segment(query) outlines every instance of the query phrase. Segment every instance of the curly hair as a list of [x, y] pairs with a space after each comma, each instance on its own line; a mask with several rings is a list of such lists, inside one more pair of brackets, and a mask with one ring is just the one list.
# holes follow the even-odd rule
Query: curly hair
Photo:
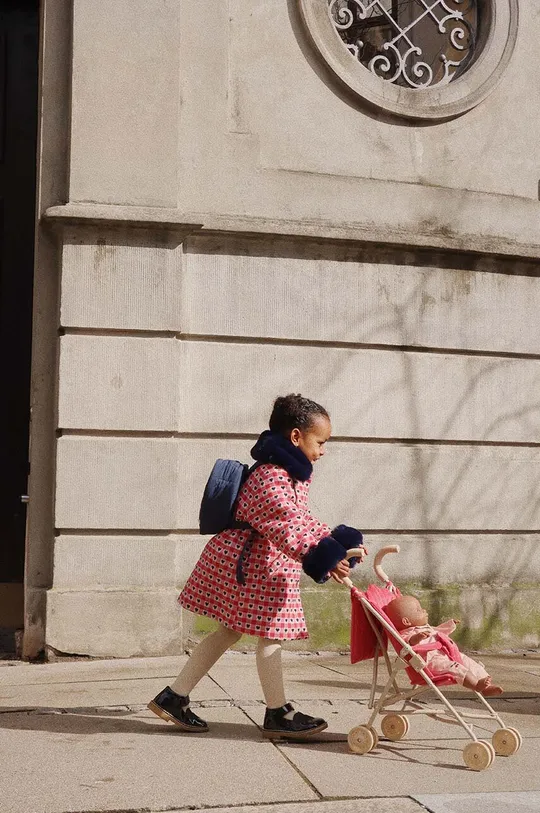
[[286, 434], [290, 432], [295, 428], [303, 430], [308, 430], [319, 415], [329, 419], [329, 414], [325, 408], [319, 404], [298, 394], [289, 394], [285, 396], [279, 397], [275, 400], [269, 422], [270, 431], [282, 434]]

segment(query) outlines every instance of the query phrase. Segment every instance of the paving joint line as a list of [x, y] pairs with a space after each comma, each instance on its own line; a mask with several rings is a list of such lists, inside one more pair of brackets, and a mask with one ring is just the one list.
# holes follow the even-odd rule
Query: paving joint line
[[[317, 801], [322, 801], [324, 798], [313, 783], [306, 776], [289, 758], [281, 749], [277, 740], [268, 740], [273, 747], [294, 771], [316, 796], [317, 800], [303, 800], [309, 802]], [[246, 716], [248, 720], [258, 728], [262, 732], [261, 728], [242, 707], [241, 709], [242, 713]]]
[[247, 802], [236, 804], [202, 805], [191, 804], [183, 806], [169, 806], [157, 808], [139, 807], [135, 808], [106, 810], [102, 812], [95, 809], [78, 811], [75, 813], [184, 813], [184, 811], [199, 811], [241, 810], [245, 808], [274, 807], [280, 806], [281, 808], [296, 805], [318, 805], [322, 802], [383, 800], [393, 800], [407, 799], [416, 803], [420, 810], [429, 810], [424, 805], [410, 795], [386, 796], [324, 796], [320, 798], [308, 800], [287, 800]]
[[[0, 715], [13, 714], [40, 714], [44, 715], [57, 714], [76, 714], [91, 713], [95, 714], [132, 712], [137, 713], [143, 711], [147, 708], [146, 703], [130, 703], [117, 705], [111, 704], [99, 706], [81, 706], [65, 707], [53, 706], [49, 707], [27, 706], [0, 707]], [[251, 708], [259, 707], [265, 704], [263, 700], [224, 698], [222, 699], [193, 701], [191, 705], [195, 708], [209, 709], [214, 708], [237, 708], [243, 711], [244, 707]], [[359, 706], [365, 706], [368, 698], [351, 697], [353, 698], [317, 699], [313, 702], [330, 706], [337, 706], [341, 703], [353, 703]], [[540, 700], [540, 693], [525, 693], [520, 695], [511, 694], [496, 699], [500, 702], [527, 700]], [[456, 701], [475, 701], [469, 694], [457, 693], [452, 697]], [[301, 703], [306, 702], [306, 698], [298, 699], [292, 697], [292, 703]], [[511, 709], [506, 709], [507, 713]]]

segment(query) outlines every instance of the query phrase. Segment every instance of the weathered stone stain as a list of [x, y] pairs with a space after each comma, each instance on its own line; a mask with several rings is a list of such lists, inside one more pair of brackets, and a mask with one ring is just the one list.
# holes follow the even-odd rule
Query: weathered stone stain
[[[470, 585], [447, 585], [428, 589], [413, 582], [399, 585], [402, 594], [414, 594], [427, 610], [432, 624], [437, 624], [449, 618], [459, 619], [460, 623], [452, 637], [464, 650], [481, 651], [519, 650], [540, 647], [540, 598], [540, 588], [534, 585], [509, 585], [504, 589]], [[310, 639], [286, 642], [285, 649], [305, 651], [344, 651], [350, 646], [351, 599], [348, 590], [334, 583], [303, 589], [302, 598]], [[195, 616], [189, 640], [194, 642], [216, 628], [216, 623], [207, 617]], [[257, 638], [244, 636], [234, 648], [238, 650], [253, 650], [257, 644]]]

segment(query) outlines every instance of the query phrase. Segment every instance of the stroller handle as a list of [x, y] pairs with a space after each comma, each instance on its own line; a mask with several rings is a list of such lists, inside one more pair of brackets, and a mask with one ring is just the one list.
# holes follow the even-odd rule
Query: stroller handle
[[378, 551], [374, 559], [374, 571], [379, 579], [386, 584], [391, 583], [391, 581], [381, 566], [381, 562], [385, 555], [389, 553], [400, 553], [400, 545], [390, 545], [382, 548]]
[[366, 550], [362, 547], [357, 548], [352, 548], [347, 550], [345, 558], [348, 560], [351, 558], [356, 557], [363, 561], [366, 554]]
[[[380, 549], [376, 555], [374, 561], [374, 569], [377, 576], [381, 581], [388, 585], [393, 584], [381, 566], [381, 562], [385, 555], [389, 553], [399, 553], [400, 549], [400, 545], [390, 545]], [[358, 556], [362, 562], [365, 555], [365, 550], [362, 548], [352, 548], [346, 552], [346, 559]], [[344, 577], [341, 581], [344, 585], [350, 588], [354, 587], [352, 580], [348, 577]]]
[[[357, 548], [352, 548], [347, 551], [345, 557], [348, 561], [350, 558], [357, 557], [362, 563], [367, 551], [362, 547]], [[352, 580], [348, 577], [343, 577], [340, 582], [350, 589], [354, 587]]]

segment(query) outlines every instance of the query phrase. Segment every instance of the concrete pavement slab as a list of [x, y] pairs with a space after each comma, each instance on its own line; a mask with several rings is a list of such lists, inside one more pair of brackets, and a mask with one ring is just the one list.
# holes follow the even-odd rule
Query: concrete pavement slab
[[506, 659], [499, 659], [492, 657], [480, 657], [487, 669], [497, 676], [506, 688], [507, 682], [510, 689], [519, 681], [523, 678], [524, 684], [518, 687], [523, 690], [528, 689], [540, 693], [540, 659], [528, 659], [511, 661]]
[[[276, 805], [264, 805], [264, 813], [421, 813], [425, 813], [425, 808], [419, 803], [409, 798], [375, 799], [319, 801], [284, 805], [280, 804]], [[253, 813], [253, 807], [233, 807], [219, 808], [219, 813]], [[185, 811], [175, 810], [166, 813], [185, 813]]]
[[325, 656], [313, 659], [316, 664], [330, 672], [338, 673], [347, 677], [356, 684], [358, 689], [367, 691], [371, 688], [372, 677], [373, 661], [371, 660], [351, 664], [349, 654], [336, 656], [336, 655]]
[[528, 650], [523, 650], [519, 652], [513, 651], [505, 651], [498, 653], [488, 652], [484, 653], [486, 657], [494, 658], [499, 661], [507, 661], [515, 664], [533, 662], [540, 662], [540, 649], [530, 649]]
[[[0, 708], [85, 708], [126, 705], [145, 705], [169, 682], [167, 678], [158, 677], [149, 679], [144, 678], [103, 681], [97, 682], [57, 683], [0, 686]], [[228, 700], [229, 696], [208, 677], [204, 677], [192, 693], [193, 701], [218, 700]]]
[[540, 693], [540, 669], [536, 675], [532, 666], [527, 669], [518, 668], [510, 664], [505, 660], [499, 660], [482, 656], [478, 656], [477, 660], [480, 660], [485, 666], [488, 672], [492, 675], [494, 682], [498, 683], [503, 686], [506, 694], [512, 694], [518, 692]]
[[[484, 663], [487, 669], [493, 676], [495, 681], [504, 686], [506, 696], [529, 694], [535, 694], [540, 695], [540, 659], [502, 658], [480, 654], [473, 656]], [[325, 669], [337, 672], [357, 681], [360, 690], [368, 690], [371, 685], [372, 675], [372, 661], [361, 662], [357, 664], [351, 664], [348, 655], [317, 659], [317, 663]], [[459, 695], [464, 693], [461, 687], [449, 687], [448, 691]], [[381, 659], [380, 666], [381, 681], [386, 674], [384, 664]]]
[[134, 809], [159, 810], [175, 808], [314, 800], [319, 798], [273, 744], [262, 740], [257, 729], [238, 708], [220, 707], [204, 710], [212, 730], [206, 734], [186, 735], [148, 712], [44, 713], [8, 713], [0, 715], [0, 750], [3, 756], [0, 789], [3, 813], [67, 813]]
[[[0, 791], [2, 813], [59, 813], [138, 809], [157, 810], [209, 806], [268, 804], [278, 813], [355, 813], [359, 811], [412, 813], [422, 808], [404, 795], [440, 796], [460, 790], [464, 794], [510, 793], [513, 799], [526, 792], [540, 791], [537, 767], [540, 757], [540, 693], [523, 688], [534, 675], [522, 667], [525, 661], [493, 658], [492, 672], [507, 672], [515, 693], [491, 701], [507, 725], [518, 728], [525, 740], [522, 750], [511, 759], [497, 758], [493, 766], [481, 775], [467, 770], [461, 759], [465, 741], [461, 729], [421, 717], [413, 719], [408, 737], [397, 744], [382, 740], [374, 753], [362, 757], [350, 753], [345, 739], [349, 729], [368, 720], [366, 701], [371, 680], [371, 662], [351, 666], [348, 656], [283, 653], [286, 692], [300, 710], [327, 718], [330, 727], [314, 741], [298, 744], [265, 742], [255, 724], [262, 725], [264, 710], [253, 654], [235, 652], [226, 654], [192, 693], [192, 700], [205, 708], [201, 713], [211, 724], [211, 732], [201, 735], [185, 735], [148, 712], [144, 705], [164, 684], [172, 682], [185, 658], [134, 659], [127, 661], [89, 661], [0, 667], [0, 749], [3, 754]], [[459, 709], [474, 706], [470, 693], [459, 690], [451, 698]], [[31, 713], [14, 713], [23, 706], [42, 710]], [[484, 738], [489, 739], [495, 726], [485, 724]]]
[[[425, 793], [455, 792], [456, 786], [463, 792], [518, 791], [540, 790], [540, 778], [537, 768], [540, 758], [540, 738], [525, 737], [522, 749], [511, 758], [497, 758], [489, 770], [479, 773], [468, 770], [463, 763], [462, 751], [467, 739], [459, 736], [459, 729], [427, 719], [415, 722], [407, 738], [397, 743], [381, 740], [376, 750], [362, 757], [350, 752], [343, 736], [353, 725], [363, 722], [365, 718], [356, 721], [351, 718], [351, 706], [334, 703], [332, 717], [328, 717], [328, 705], [310, 704], [309, 711], [332, 720], [330, 731], [336, 732], [335, 741], [318, 743], [312, 742], [299, 744], [279, 743], [278, 747], [323, 797], [364, 796], [399, 796]], [[256, 709], [250, 709], [251, 716], [256, 717]]]
[[[317, 740], [317, 742], [328, 740], [346, 742], [348, 733], [354, 726], [367, 724], [371, 713], [366, 704], [359, 701], [334, 701], [323, 702], [309, 701], [295, 705], [299, 710], [323, 717], [329, 723], [328, 728]], [[493, 706], [500, 716], [505, 726], [517, 728], [523, 736], [540, 738], [540, 717], [536, 716], [540, 709], [540, 700], [497, 701]], [[458, 725], [452, 725], [432, 719], [425, 715], [410, 716], [410, 728], [407, 740], [413, 738], [442, 743], [456, 740], [465, 742], [463, 729]], [[491, 740], [492, 734], [500, 727], [495, 720], [476, 720], [475, 730], [479, 738]], [[263, 726], [264, 706], [242, 706], [243, 710], [258, 726]], [[479, 711], [482, 707], [477, 703], [461, 701], [454, 704], [458, 711], [474, 710]], [[380, 735], [382, 714], [375, 720], [375, 727]], [[524, 709], [522, 703], [533, 704]]]
[[[519, 730], [522, 736], [533, 737], [540, 738], [540, 698], [521, 698], [517, 699], [491, 699], [491, 705], [494, 711], [500, 715], [505, 727], [513, 727]], [[469, 701], [461, 700], [456, 705], [459, 709], [466, 708], [474, 708], [474, 701]], [[489, 725], [490, 730], [493, 730], [493, 726]], [[486, 731], [488, 727], [486, 724]]]
[[[540, 738], [540, 698], [523, 698], [508, 700], [496, 699], [491, 702], [492, 709], [501, 717], [504, 727], [513, 727], [519, 730], [522, 736]], [[412, 736], [426, 740], [431, 739], [437, 741], [464, 740], [464, 732], [460, 726], [434, 720], [425, 715], [410, 716], [410, 729], [408, 739]], [[489, 720], [476, 719], [468, 721], [473, 723], [476, 733], [479, 738], [490, 740], [493, 733], [500, 727], [495, 719]], [[457, 711], [465, 713], [468, 711], [483, 712], [485, 708], [473, 699], [469, 700], [457, 699], [452, 698], [452, 702]], [[367, 723], [370, 713], [368, 707], [360, 705], [350, 721], [349, 729], [356, 725]], [[381, 730], [381, 722], [383, 715], [379, 715], [374, 724], [379, 734]], [[341, 711], [341, 703], [336, 703], [335, 707]]]
[[431, 813], [537, 813], [540, 809], [540, 792], [496, 793], [452, 794], [420, 795], [414, 797]]
[[[345, 675], [331, 671], [305, 660], [298, 663], [286, 661], [284, 665], [284, 676], [286, 697], [296, 700], [304, 700], [321, 698], [346, 700], [369, 696], [366, 691], [359, 688], [358, 682]], [[219, 662], [210, 671], [210, 675], [230, 696], [239, 701], [264, 701], [254, 661], [248, 665], [242, 675], [242, 680], [238, 681], [238, 667], [232, 662]]]
[[188, 655], [176, 656], [123, 659], [73, 660], [49, 663], [0, 662], [0, 686], [9, 685], [26, 685], [52, 683], [91, 682], [158, 677], [176, 677], [187, 659]]
[[490, 665], [494, 664], [502, 668], [506, 668], [516, 670], [534, 671], [538, 672], [540, 669], [540, 655], [536, 652], [532, 653], [527, 653], [520, 655], [503, 655], [486, 653], [477, 655], [477, 658]]
[[[314, 745], [329, 742], [347, 742], [347, 733], [349, 729], [365, 719], [368, 713], [366, 705], [356, 701], [319, 701], [310, 700], [295, 704], [295, 708], [305, 713], [323, 717], [328, 722], [328, 728], [317, 736], [316, 740], [309, 742]], [[252, 705], [240, 706], [246, 715], [258, 726], [262, 728], [264, 716], [264, 704], [256, 706]]]

